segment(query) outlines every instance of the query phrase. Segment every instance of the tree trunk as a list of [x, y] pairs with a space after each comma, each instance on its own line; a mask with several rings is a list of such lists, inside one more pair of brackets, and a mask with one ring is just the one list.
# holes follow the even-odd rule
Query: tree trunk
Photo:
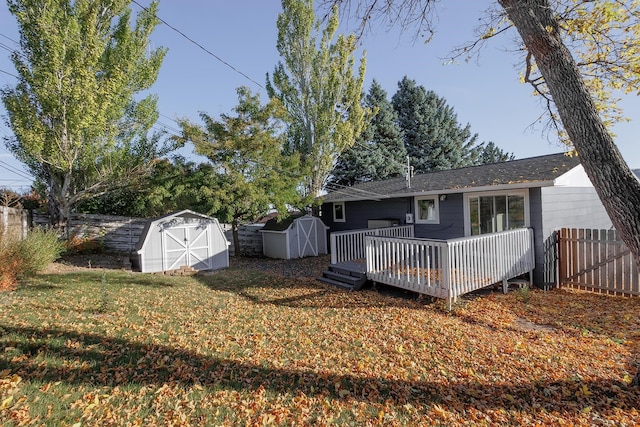
[[51, 178], [49, 193], [48, 208], [50, 218], [50, 222], [53, 228], [58, 229], [63, 237], [69, 241], [70, 237], [69, 221], [71, 212], [71, 206], [67, 193], [68, 190], [70, 177], [66, 176], [59, 180], [55, 177]]
[[[634, 255], [636, 262], [640, 267], [640, 183], [625, 162], [600, 117], [571, 53], [561, 39], [557, 22], [547, 0], [499, 0], [499, 2], [518, 31], [528, 50], [532, 54], [553, 98], [563, 124], [579, 156], [584, 168], [621, 238]], [[640, 366], [633, 382], [637, 385], [640, 381]]]
[[234, 244], [234, 252], [236, 257], [240, 257], [240, 250], [241, 248], [239, 238], [239, 222], [238, 218], [233, 218], [232, 223], [232, 233]]

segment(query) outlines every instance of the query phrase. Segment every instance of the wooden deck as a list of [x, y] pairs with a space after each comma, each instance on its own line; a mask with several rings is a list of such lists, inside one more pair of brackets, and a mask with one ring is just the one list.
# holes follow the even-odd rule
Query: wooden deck
[[[418, 293], [448, 300], [449, 305], [462, 295], [489, 286], [501, 283], [506, 293], [509, 280], [529, 273], [529, 284], [535, 263], [534, 254], [533, 229], [519, 229], [503, 232], [449, 240], [437, 240], [368, 235], [364, 236], [366, 246], [365, 251], [366, 266], [362, 267], [362, 258], [348, 259], [338, 263], [332, 263], [330, 270], [340, 270], [340, 265], [345, 270], [353, 269], [355, 273], [362, 274], [363, 267], [368, 280], [414, 291]], [[354, 253], [358, 251], [345, 251], [337, 250], [343, 254]], [[348, 241], [345, 232], [341, 232], [344, 241]], [[326, 278], [334, 280], [330, 271]], [[353, 233], [361, 233], [357, 230]]]

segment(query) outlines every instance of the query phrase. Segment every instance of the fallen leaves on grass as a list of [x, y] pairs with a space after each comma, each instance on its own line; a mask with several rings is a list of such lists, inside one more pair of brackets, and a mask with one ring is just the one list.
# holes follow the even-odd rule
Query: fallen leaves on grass
[[[102, 272], [41, 276], [40, 282], [15, 292], [11, 304], [0, 313], [0, 420], [4, 425], [48, 424], [115, 425], [586, 425], [638, 425], [640, 391], [628, 385], [639, 354], [639, 299], [608, 297], [573, 291], [533, 292], [525, 304], [516, 294], [486, 293], [460, 302], [450, 313], [440, 304], [374, 291], [352, 292], [326, 287], [313, 280], [311, 264], [295, 268], [305, 274], [285, 274], [285, 263], [269, 264], [251, 268], [251, 262], [209, 275], [184, 278], [108, 273], [110, 316], [96, 316]], [[517, 319], [548, 327], [523, 329]]]

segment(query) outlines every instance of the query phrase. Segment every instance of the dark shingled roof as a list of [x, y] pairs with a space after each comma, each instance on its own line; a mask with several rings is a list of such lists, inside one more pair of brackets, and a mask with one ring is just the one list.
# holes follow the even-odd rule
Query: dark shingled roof
[[292, 224], [294, 220], [305, 215], [301, 212], [299, 213], [295, 213], [289, 216], [278, 221], [278, 217], [273, 218], [266, 222], [264, 226], [261, 230], [264, 231], [284, 231]]
[[540, 185], [550, 185], [551, 182], [580, 164], [579, 159], [575, 156], [569, 157], [563, 153], [555, 154], [484, 165], [427, 173], [414, 176], [411, 180], [411, 188], [407, 188], [406, 181], [404, 177], [368, 182], [334, 191], [322, 196], [322, 202], [337, 202], [355, 200], [372, 200], [396, 197], [404, 197], [423, 194], [462, 192], [483, 187], [511, 185], [519, 187], [534, 187]]

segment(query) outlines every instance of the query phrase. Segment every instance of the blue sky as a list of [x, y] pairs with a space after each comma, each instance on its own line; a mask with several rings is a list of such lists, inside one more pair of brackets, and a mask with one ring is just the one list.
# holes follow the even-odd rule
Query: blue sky
[[[396, 92], [398, 83], [405, 75], [445, 98], [454, 109], [461, 124], [470, 124], [473, 133], [479, 133], [479, 141], [490, 141], [521, 158], [564, 151], [564, 147], [545, 138], [540, 125], [531, 127], [543, 110], [529, 87], [519, 82], [519, 57], [515, 52], [515, 33], [491, 41], [481, 53], [479, 61], [443, 65], [444, 59], [453, 48], [473, 39], [473, 30], [484, 12], [493, 2], [486, 0], [461, 0], [453, 2], [442, 2], [438, 11], [437, 32], [429, 45], [413, 39], [413, 33], [386, 32], [384, 28], [374, 29], [361, 41], [361, 50], [366, 50], [367, 68], [365, 90], [374, 78], [385, 88], [390, 98]], [[276, 19], [281, 10], [280, 0], [245, 0], [223, 1], [197, 0], [160, 0], [159, 17], [212, 52], [207, 53], [164, 24], [158, 26], [152, 37], [153, 45], [169, 48], [158, 79], [151, 91], [159, 96], [160, 119], [157, 127], [165, 127], [171, 131], [176, 129], [175, 118], [186, 117], [197, 121], [200, 110], [216, 116], [222, 113], [231, 113], [237, 102], [236, 88], [245, 85], [266, 97], [264, 86], [266, 73], [271, 73], [279, 59], [276, 47]], [[15, 85], [15, 78], [3, 72], [15, 73], [5, 46], [11, 48], [18, 36], [14, 18], [8, 11], [6, 1], [1, 1], [0, 9], [0, 86]], [[640, 168], [640, 151], [635, 137], [640, 134], [640, 125], [637, 120], [616, 126], [616, 142], [628, 164], [633, 168]], [[25, 190], [31, 182], [27, 178], [8, 169], [23, 170], [20, 164], [1, 146], [0, 151], [0, 185]], [[622, 104], [628, 117], [637, 118], [640, 112], [640, 101], [637, 96], [629, 96]], [[357, 22], [347, 23], [342, 19], [342, 32], [356, 30]], [[3, 120], [0, 126], [0, 137], [11, 133]], [[150, 0], [137, 0], [141, 5], [148, 5]], [[133, 12], [141, 9], [132, 3]], [[0, 104], [0, 116], [6, 113]], [[235, 70], [224, 64], [221, 60], [233, 66]]]

